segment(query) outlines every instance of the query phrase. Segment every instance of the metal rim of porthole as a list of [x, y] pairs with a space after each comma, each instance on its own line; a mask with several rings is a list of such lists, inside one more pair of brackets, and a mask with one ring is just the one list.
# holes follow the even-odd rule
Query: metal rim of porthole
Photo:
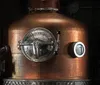
[[[19, 47], [21, 51], [24, 55], [25, 57], [31, 61], [38, 62], [42, 62], [48, 60], [52, 57], [54, 56], [55, 52], [55, 50], [56, 52], [58, 48], [58, 44], [56, 38], [54, 36], [48, 29], [40, 27], [35, 27], [37, 28], [34, 28], [28, 31], [30, 32], [27, 32], [27, 35], [26, 33], [24, 37], [19, 43]], [[49, 56], [48, 54], [48, 57], [43, 56], [38, 59], [36, 59], [32, 58], [25, 53], [24, 46], [24, 42], [26, 37], [29, 36], [30, 33], [34, 31], [36, 31], [37, 30], [43, 30], [48, 33], [49, 33], [49, 34], [51, 37], [54, 43], [54, 46], [52, 54], [51, 52]]]

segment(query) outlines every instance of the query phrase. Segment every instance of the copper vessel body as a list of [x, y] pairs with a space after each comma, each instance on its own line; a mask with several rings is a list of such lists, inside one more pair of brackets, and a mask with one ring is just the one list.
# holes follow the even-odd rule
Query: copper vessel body
[[[47, 7], [58, 8], [59, 6], [59, 0], [28, 0], [29, 6], [31, 6], [33, 8], [49, 8]], [[35, 2], [35, 3], [34, 4], [34, 2]]]
[[[69, 18], [63, 16], [57, 13], [53, 12], [37, 12], [35, 13], [34, 13], [27, 15], [24, 19], [17, 22], [13, 23], [9, 29], [8, 34], [9, 44], [11, 48], [12, 56], [12, 61], [14, 65], [14, 70], [12, 73], [12, 74], [11, 78], [18, 79], [62, 79], [86, 79], [88, 78], [87, 71], [87, 59], [88, 61], [87, 52], [87, 35], [85, 27], [76, 21], [72, 20]], [[49, 60], [48, 60], [44, 62], [38, 62], [40, 63], [33, 62], [24, 57], [24, 56], [20, 51], [17, 46], [18, 45], [18, 41], [22, 40], [26, 33], [30, 30], [36, 27], [43, 27], [48, 29], [53, 33], [56, 38], [57, 34], [57, 31], [59, 31], [61, 32], [60, 37], [60, 43], [59, 48], [58, 55], [55, 56]], [[79, 58], [74, 58], [68, 54], [68, 45], [72, 42], [76, 42], [78, 41], [82, 42], [85, 44], [86, 48], [86, 52], [84, 56], [85, 57]]]

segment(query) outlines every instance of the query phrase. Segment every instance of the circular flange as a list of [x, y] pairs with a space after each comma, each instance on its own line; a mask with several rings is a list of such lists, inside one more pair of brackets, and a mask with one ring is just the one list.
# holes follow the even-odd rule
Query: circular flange
[[5, 78], [4, 83], [3, 85], [89, 85], [89, 80], [19, 80], [15, 79], [17, 80], [11, 79], [6, 79]]

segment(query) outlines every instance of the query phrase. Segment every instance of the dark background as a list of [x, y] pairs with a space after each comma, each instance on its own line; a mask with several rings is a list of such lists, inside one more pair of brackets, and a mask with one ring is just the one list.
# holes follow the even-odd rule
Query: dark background
[[[100, 40], [99, 42], [100, 38], [100, 21], [99, 23], [100, 19], [100, 1], [96, 0], [95, 1], [89, 0], [84, 1], [86, 0], [81, 1], [83, 0], [60, 0], [61, 5], [60, 8], [60, 13], [66, 15], [64, 16], [68, 16], [74, 19], [78, 20], [86, 25], [88, 30], [88, 35], [89, 51], [89, 64], [90, 62], [89, 69], [90, 69], [89, 72], [90, 79], [100, 79], [100, 53], [99, 49], [100, 45], [99, 46]], [[7, 44], [7, 39], [6, 41], [7, 33], [7, 29], [11, 24], [12, 23], [17, 20], [21, 19], [22, 17], [28, 13], [27, 8], [27, 0], [0, 0], [0, 47], [5, 46], [3, 45]]]

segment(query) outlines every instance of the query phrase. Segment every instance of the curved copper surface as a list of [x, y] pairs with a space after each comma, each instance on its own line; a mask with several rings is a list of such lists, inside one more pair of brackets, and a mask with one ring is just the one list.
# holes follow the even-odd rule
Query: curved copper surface
[[[87, 79], [87, 62], [88, 58], [87, 57], [87, 53], [81, 58], [72, 58], [68, 53], [68, 46], [70, 43], [79, 41], [84, 43], [87, 49], [87, 35], [85, 27], [76, 21], [74, 20], [72, 20], [61, 15], [56, 13], [45, 13], [41, 12], [43, 13], [34, 13], [29, 15], [25, 17], [24, 18], [24, 19], [17, 22], [13, 24], [12, 25], [9, 29], [9, 33], [8, 31], [9, 37], [8, 36], [9, 42], [9, 44], [11, 48], [12, 53], [12, 57], [15, 69], [15, 72], [11, 73], [13, 74], [12, 78], [21, 79]], [[37, 63], [27, 60], [23, 55], [18, 49], [17, 47], [18, 41], [23, 39], [24, 35], [31, 29], [35, 27], [43, 27], [48, 29], [57, 37], [56, 33], [59, 31], [61, 32], [60, 39], [60, 48], [57, 56], [55, 56], [51, 59], [47, 61], [39, 63]]]

